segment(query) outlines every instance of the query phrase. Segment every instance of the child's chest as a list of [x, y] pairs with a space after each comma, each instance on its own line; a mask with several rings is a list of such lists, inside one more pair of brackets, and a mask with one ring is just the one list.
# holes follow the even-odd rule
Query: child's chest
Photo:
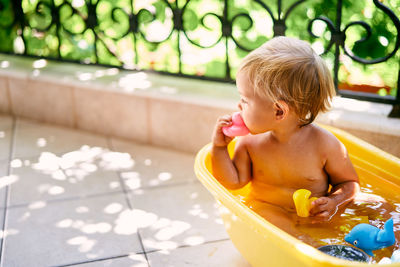
[[303, 147], [301, 146], [288, 149], [286, 148], [277, 148], [273, 146], [268, 146], [260, 147], [251, 148], [249, 152], [252, 164], [252, 171], [253, 181], [257, 183], [262, 183], [270, 185], [295, 189], [304, 188], [316, 192], [321, 192], [327, 189], [328, 182], [328, 177], [324, 170], [324, 159], [311, 147]]

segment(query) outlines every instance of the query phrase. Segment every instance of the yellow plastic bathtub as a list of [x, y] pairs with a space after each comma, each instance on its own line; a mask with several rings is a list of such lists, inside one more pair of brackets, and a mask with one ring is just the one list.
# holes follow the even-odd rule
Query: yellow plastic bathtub
[[[195, 172], [197, 177], [221, 205], [221, 215], [228, 233], [235, 246], [253, 267], [276, 266], [282, 267], [321, 266], [362, 266], [379, 265], [348, 261], [329, 256], [293, 237], [264, 219], [243, 204], [235, 194], [239, 192], [229, 191], [214, 178], [211, 172], [210, 150], [211, 144], [208, 144], [198, 152], [195, 162]], [[361, 180], [366, 178], [370, 184], [381, 183], [384, 179], [387, 186], [388, 194], [400, 194], [400, 190], [396, 189], [400, 184], [400, 159], [393, 156], [339, 129], [321, 125], [326, 129], [330, 131], [342, 141], [347, 148], [353, 163]], [[249, 190], [247, 186], [239, 190], [240, 195], [245, 195]], [[229, 149], [232, 154], [235, 143], [231, 142]], [[400, 266], [399, 262], [389, 266]]]

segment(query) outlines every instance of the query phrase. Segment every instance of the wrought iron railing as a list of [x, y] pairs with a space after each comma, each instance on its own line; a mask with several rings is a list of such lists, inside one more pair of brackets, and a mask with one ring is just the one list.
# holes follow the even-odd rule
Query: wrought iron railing
[[331, 66], [336, 88], [340, 94], [346, 97], [391, 104], [393, 108], [390, 116], [400, 117], [400, 56], [398, 51], [400, 46], [400, 0], [364, 0], [360, 1], [342, 0], [285, 0], [185, 0], [45, 0], [0, 0], [0, 52], [91, 64], [97, 64], [132, 69], [154, 70], [165, 73], [227, 82], [233, 82], [240, 60], [250, 51], [274, 36], [281, 35], [293, 36], [309, 41]]

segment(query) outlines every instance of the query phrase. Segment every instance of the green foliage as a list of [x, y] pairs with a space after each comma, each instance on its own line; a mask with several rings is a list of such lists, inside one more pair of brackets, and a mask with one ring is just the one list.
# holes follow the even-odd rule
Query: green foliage
[[152, 3], [154, 8], [155, 6], [155, 9], [156, 19], [162, 22], [164, 22], [166, 19], [166, 7], [167, 7], [165, 3], [161, 1], [160, 1]]
[[208, 76], [216, 78], [224, 78], [225, 76], [225, 63], [220, 61], [212, 61], [206, 65], [206, 69], [205, 76]]
[[8, 0], [0, 0], [0, 12], [4, 11], [2, 10], [7, 10], [10, 6], [10, 1]]
[[189, 9], [184, 13], [183, 17], [184, 25], [185, 30], [190, 31], [192, 31], [196, 29], [199, 25], [199, 17], [198, 19], [196, 12], [193, 10]]
[[16, 36], [16, 32], [11, 29], [0, 29], [0, 40], [2, 40], [0, 43], [0, 51], [3, 52], [8, 52], [13, 51], [13, 44], [14, 36]]

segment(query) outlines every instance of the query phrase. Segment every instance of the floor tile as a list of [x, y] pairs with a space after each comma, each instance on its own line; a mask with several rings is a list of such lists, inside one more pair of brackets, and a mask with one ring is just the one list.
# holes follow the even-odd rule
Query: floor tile
[[2, 209], [6, 207], [6, 198], [7, 186], [8, 186], [15, 180], [14, 177], [10, 176], [7, 175], [8, 169], [9, 160], [0, 160], [0, 214], [2, 211]]
[[0, 209], [0, 253], [2, 250], [2, 246], [4, 235], [3, 229], [4, 227], [4, 215], [5, 211], [4, 209]]
[[249, 267], [251, 266], [241, 255], [233, 245], [231, 241], [227, 239], [227, 241], [214, 242], [191, 247], [185, 247], [172, 250], [157, 251], [152, 253], [148, 253], [147, 256], [151, 267], [164, 267], [187, 266], [193, 267], [197, 266], [200, 267], [207, 266], [230, 267]]
[[39, 155], [43, 152], [50, 152], [56, 154], [64, 153], [74, 151], [81, 148], [83, 146], [97, 146], [107, 148], [107, 140], [104, 136], [92, 134], [84, 131], [56, 126], [18, 118], [16, 126], [16, 140], [13, 158], [25, 158]]
[[140, 232], [146, 252], [161, 249], [172, 249], [184, 245], [195, 245], [210, 241], [227, 239], [228, 237], [217, 210], [217, 204], [209, 192], [199, 183], [185, 185], [155, 188], [133, 191], [130, 195], [131, 204], [134, 209], [145, 211], [147, 216], [146, 221], [147, 224], [140, 228]]
[[84, 263], [75, 265], [72, 266], [85, 267], [113, 267], [117, 266], [142, 267], [147, 267], [149, 266], [145, 257], [144, 254], [132, 254], [132, 255], [110, 259], [100, 261]]
[[163, 148], [124, 141], [116, 139], [112, 139], [112, 148], [116, 151], [129, 153], [134, 161], [134, 164], [131, 169], [121, 173], [121, 176], [129, 189], [135, 189], [143, 187], [178, 184], [197, 180], [194, 174], [193, 168], [194, 160], [194, 154], [180, 152]]
[[5, 198], [4, 200], [6, 188], [9, 184], [10, 178], [7, 174], [8, 172], [8, 167], [9, 161], [7, 160], [0, 160], [0, 209], [4, 207], [5, 207], [4, 204]]
[[9, 159], [10, 155], [10, 145], [12, 140], [13, 126], [13, 121], [12, 117], [4, 115], [0, 115], [0, 160], [2, 160]]
[[142, 253], [142, 251], [135, 224], [136, 219], [127, 207], [123, 194], [114, 194], [106, 196], [87, 198], [78, 200], [53, 203], [48, 203], [41, 201], [32, 204], [28, 207], [21, 207], [8, 209], [7, 224], [6, 228], [7, 234], [4, 248], [4, 266], [51, 266], [82, 262], [98, 259], [108, 258], [135, 253]]
[[10, 196], [10, 206], [42, 200], [62, 199], [116, 191], [122, 191], [120, 180], [117, 171], [132, 166], [132, 161], [127, 153], [123, 154], [114, 152], [98, 147], [91, 147], [85, 146], [80, 149], [58, 156], [52, 153], [44, 152], [38, 157], [23, 159], [14, 159], [11, 163], [11, 173], [17, 180], [11, 185]]
[[9, 116], [0, 115], [0, 213], [4, 213], [1, 209], [6, 206], [6, 193], [7, 187], [13, 178], [8, 176], [7, 176], [10, 154], [11, 144], [12, 140], [13, 126], [13, 118]]
[[12, 139], [13, 129], [13, 118], [9, 116], [5, 115], [0, 115], [0, 253], [2, 248], [2, 240], [4, 236], [3, 230], [4, 222], [4, 216], [6, 204], [6, 197], [7, 187], [12, 179], [12, 177], [8, 176], [8, 168], [10, 153]]

